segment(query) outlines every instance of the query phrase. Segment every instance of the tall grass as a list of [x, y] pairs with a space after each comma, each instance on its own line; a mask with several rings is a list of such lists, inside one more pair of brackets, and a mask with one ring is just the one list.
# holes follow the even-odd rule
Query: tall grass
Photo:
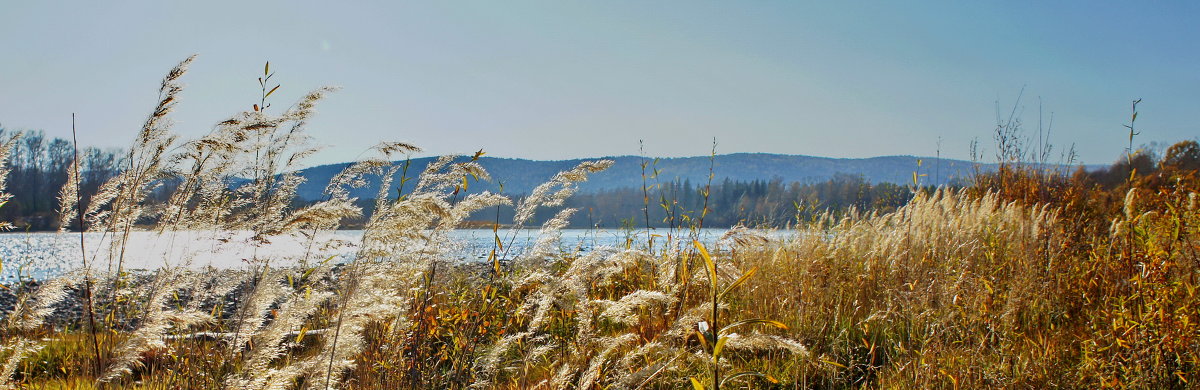
[[[535, 211], [560, 208], [589, 175], [607, 168], [610, 161], [587, 162], [554, 176], [523, 198], [468, 190], [474, 182], [491, 179], [472, 156], [445, 156], [411, 178], [402, 159], [419, 148], [388, 141], [332, 179], [323, 201], [302, 207], [293, 202], [301, 178], [292, 173], [313, 150], [303, 128], [331, 87], [310, 92], [289, 108], [270, 113], [271, 71], [265, 66], [259, 102], [219, 123], [203, 138], [181, 141], [169, 131], [169, 113], [181, 97], [188, 58], [165, 77], [159, 101], [131, 148], [127, 167], [87, 204], [76, 204], [64, 189], [62, 212], [84, 211], [84, 227], [103, 236], [102, 250], [85, 253], [92, 268], [50, 280], [11, 286], [20, 298], [4, 318], [1, 382], [7, 387], [193, 389], [598, 388], [760, 387], [793, 388], [1191, 387], [1198, 379], [1200, 305], [1196, 293], [1200, 240], [1200, 207], [1187, 172], [1175, 170], [1178, 180], [1144, 178], [1125, 182], [1114, 204], [1089, 182], [1009, 164], [994, 176], [980, 175], [973, 188], [924, 191], [897, 211], [824, 214], [780, 236], [738, 227], [710, 245], [675, 242], [578, 251], [561, 249], [559, 234], [574, 209], [563, 209], [541, 227], [536, 246], [519, 254], [512, 243]], [[513, 231], [492, 230], [496, 242], [485, 264], [456, 259], [450, 233], [474, 212], [505, 204], [516, 205]], [[133, 231], [153, 231], [165, 246], [197, 249], [150, 272], [131, 272], [124, 262]], [[380, 184], [362, 239], [344, 259], [345, 247], [323, 237], [344, 219], [364, 214], [347, 189], [366, 185], [373, 176]], [[208, 245], [247, 246], [252, 254], [241, 269], [204, 269]], [[97, 279], [96, 303], [80, 306], [82, 276]], [[304, 254], [282, 259], [270, 249], [281, 242], [300, 242]], [[390, 192], [392, 180], [416, 182], [408, 191]], [[98, 315], [93, 333], [81, 318], [88, 310]], [[152, 191], [166, 191], [163, 203], [150, 200]], [[707, 207], [696, 218], [677, 221], [702, 223]], [[11, 141], [0, 143], [1, 158]]]

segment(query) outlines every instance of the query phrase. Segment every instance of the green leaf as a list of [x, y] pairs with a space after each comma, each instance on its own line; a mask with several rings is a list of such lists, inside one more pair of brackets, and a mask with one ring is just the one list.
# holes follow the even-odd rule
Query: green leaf
[[309, 326], [306, 325], [302, 326], [295, 339], [295, 343], [299, 344], [307, 333], [308, 331], [308, 327]]
[[712, 360], [715, 365], [718, 362], [720, 354], [722, 350], [728, 339], [727, 337], [719, 337], [713, 350]]
[[717, 291], [717, 273], [715, 264], [705, 246], [697, 240], [694, 240], [694, 245], [697, 249], [705, 262], [710, 278], [712, 291]]
[[706, 390], [706, 388], [701, 384], [699, 380], [694, 377], [689, 377], [690, 382], [692, 385], [693, 389], [698, 390]]
[[[306, 270], [303, 274], [303, 278], [308, 278], [316, 269], [316, 267], [314, 267]], [[323, 265], [324, 265], [328, 263], [333, 260], [336, 256], [330, 256], [323, 260], [318, 264]]]
[[718, 296], [718, 299], [722, 298], [728, 293], [738, 286], [746, 281], [758, 271], [758, 267], [756, 266], [745, 273], [735, 281], [724, 289]]
[[268, 60], [265, 64], [264, 69], [264, 73], [262, 74], [266, 75], [269, 74], [269, 62]]
[[758, 372], [752, 371], [744, 371], [731, 375], [721, 381], [722, 387], [728, 382], [750, 376], [754, 377], [758, 377], [763, 379], [773, 384], [778, 384], [779, 380], [769, 375]]
[[281, 87], [279, 86], [281, 85], [276, 85], [276, 86], [264, 95], [264, 97], [268, 97], [274, 92]]
[[700, 330], [696, 329], [697, 330], [694, 330], [700, 340], [701, 344], [704, 349], [708, 349], [709, 347], [708, 337], [702, 332]]
[[785, 330], [788, 329], [786, 325], [778, 321], [763, 319], [749, 319], [735, 322], [722, 328], [719, 333], [720, 335], [728, 334], [732, 330], [737, 327], [744, 325], [759, 324], [773, 326], [777, 328]]
[[842, 364], [829, 360], [821, 359], [822, 362], [838, 367], [843, 369], [847, 369], [848, 367]]

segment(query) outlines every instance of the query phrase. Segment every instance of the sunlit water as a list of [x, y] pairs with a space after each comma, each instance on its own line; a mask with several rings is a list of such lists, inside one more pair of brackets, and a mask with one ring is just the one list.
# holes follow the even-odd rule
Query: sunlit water
[[[0, 282], [10, 282], [18, 277], [42, 279], [81, 268], [84, 263], [83, 253], [87, 253], [86, 259], [92, 269], [107, 273], [119, 266], [126, 270], [153, 269], [170, 266], [233, 268], [245, 266], [253, 259], [269, 258], [277, 266], [326, 260], [348, 261], [359, 246], [363, 234], [362, 230], [345, 230], [321, 234], [312, 240], [298, 234], [270, 237], [266, 243], [254, 244], [249, 232], [212, 232], [190, 231], [159, 234], [154, 232], [134, 232], [123, 245], [113, 243], [113, 236], [99, 233], [84, 233], [82, 252], [79, 233], [0, 233], [0, 259], [4, 268], [0, 272]], [[631, 232], [582, 229], [567, 229], [562, 231], [560, 245], [562, 250], [587, 252], [600, 247], [625, 247], [628, 241], [644, 247], [647, 235], [643, 229]], [[496, 239], [491, 229], [459, 229], [450, 233], [450, 255], [464, 261], [485, 261], [496, 247]], [[512, 258], [529, 249], [539, 238], [539, 230], [522, 230], [515, 233], [502, 229], [499, 233], [504, 248], [502, 257]], [[704, 229], [698, 233], [700, 241], [711, 244], [727, 231], [723, 229]], [[667, 230], [651, 231], [655, 242], [660, 245], [667, 239]], [[675, 242], [689, 243], [688, 232], [675, 231]], [[776, 236], [784, 236], [786, 232], [771, 232]]]

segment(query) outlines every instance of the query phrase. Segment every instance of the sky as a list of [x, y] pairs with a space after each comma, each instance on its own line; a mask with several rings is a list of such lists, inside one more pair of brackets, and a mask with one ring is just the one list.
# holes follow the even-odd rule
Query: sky
[[308, 131], [324, 149], [308, 161], [309, 165], [355, 160], [378, 141], [406, 141], [423, 147], [426, 155], [487, 151], [488, 155], [548, 160], [635, 154], [666, 157], [708, 155], [715, 138], [717, 153], [758, 152], [858, 158], [886, 155], [917, 155], [969, 159], [972, 140], [978, 140], [984, 156], [991, 159], [997, 112], [1016, 109], [1028, 139], [1048, 134], [1055, 160], [1072, 145], [1082, 163], [1109, 163], [1127, 147], [1131, 100], [1140, 99], [1136, 144], [1157, 147], [1200, 136], [1200, 2], [986, 1], [787, 1], [719, 2], [689, 1], [457, 1], [453, 2], [361, 1], [4, 1], [0, 2], [0, 126], [12, 130], [44, 130], [47, 136], [70, 138], [72, 113], [76, 114], [79, 143], [86, 146], [121, 147], [131, 141], [157, 100], [158, 83], [171, 67], [191, 54], [199, 54], [187, 75], [173, 130], [185, 138], [200, 137], [218, 122], [258, 102], [262, 63], [270, 61], [281, 89], [272, 96], [272, 110], [285, 108], [308, 91], [328, 84], [342, 89], [321, 103]]

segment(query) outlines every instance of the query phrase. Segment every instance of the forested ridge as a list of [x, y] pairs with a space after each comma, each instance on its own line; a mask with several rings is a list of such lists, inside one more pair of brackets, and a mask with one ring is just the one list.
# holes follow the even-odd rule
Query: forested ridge
[[[854, 207], [861, 210], [876, 209], [889, 210], [904, 204], [911, 196], [911, 190], [905, 186], [889, 183], [872, 183], [863, 175], [836, 173], [831, 178], [806, 182], [786, 181], [778, 176], [772, 179], [739, 180], [724, 178], [711, 183], [654, 174], [659, 160], [644, 159], [648, 172], [647, 179], [633, 173], [629, 179], [642, 185], [611, 188], [600, 186], [582, 192], [568, 200], [568, 205], [582, 210], [569, 221], [572, 228], [668, 227], [687, 225], [692, 218], [699, 222], [700, 212], [705, 206], [703, 190], [709, 186], [708, 204], [704, 224], [709, 227], [726, 227], [741, 223], [759, 225], [782, 226], [826, 208], [839, 211]], [[9, 187], [13, 197], [0, 211], [0, 217], [13, 222], [18, 231], [43, 231], [57, 229], [58, 194], [65, 182], [76, 151], [70, 141], [58, 138], [47, 138], [42, 131], [25, 131], [14, 147], [9, 163], [12, 168]], [[85, 205], [104, 182], [119, 172], [126, 158], [122, 150], [85, 147], [78, 151], [81, 164], [81, 196]], [[468, 187], [468, 193], [489, 190], [519, 196], [529, 192], [522, 181], [544, 180], [549, 177], [525, 178], [529, 173], [517, 168], [501, 171], [492, 182], [477, 182]], [[511, 220], [513, 212], [511, 207], [502, 207], [475, 213], [470, 219], [477, 223]], [[305, 172], [309, 182], [303, 186], [324, 187], [319, 167]], [[540, 224], [554, 215], [538, 213], [531, 222]], [[492, 159], [491, 164], [517, 164], [522, 160]], [[158, 192], [168, 191], [173, 183], [160, 182]], [[346, 227], [356, 227], [364, 219], [347, 222]], [[374, 200], [360, 196], [359, 202], [368, 204]], [[544, 162], [546, 166], [553, 168], [557, 162]], [[13, 134], [10, 130], [0, 130], [0, 134]], [[306, 203], [310, 200], [297, 202], [296, 207]], [[629, 185], [618, 182], [608, 185]]]
[[[629, 167], [621, 182], [608, 179], [568, 199], [566, 205], [580, 210], [568, 221], [571, 228], [664, 228], [699, 225], [702, 213], [704, 227], [728, 227], [740, 224], [758, 226], [786, 226], [826, 211], [840, 213], [850, 210], [888, 212], [906, 204], [916, 188], [929, 189], [938, 185], [960, 187], [970, 183], [952, 173], [964, 169], [961, 161], [948, 160], [944, 173], [937, 173], [932, 165], [913, 165], [911, 173], [919, 174], [917, 183], [873, 182], [864, 174], [836, 173], [820, 180], [788, 181], [778, 175], [770, 179], [739, 180], [726, 177], [713, 180], [693, 180], [680, 174], [695, 175], [677, 165], [663, 164], [668, 170], [658, 167], [662, 160], [638, 158], [627, 163], [645, 163], [645, 178]], [[67, 179], [67, 173], [76, 151], [69, 140], [48, 138], [40, 131], [25, 131], [8, 159], [10, 167], [9, 188], [14, 197], [0, 210], [0, 218], [13, 222], [17, 230], [41, 231], [57, 229], [58, 194]], [[1115, 186], [1126, 179], [1132, 163], [1138, 175], [1152, 176], [1163, 168], [1195, 170], [1199, 154], [1194, 141], [1184, 141], [1167, 150], [1161, 157], [1145, 149], [1130, 160], [1122, 157], [1109, 167], [1090, 169], [1077, 166], [1076, 179], [1106, 188]], [[81, 164], [80, 193], [85, 205], [104, 182], [118, 173], [127, 156], [122, 150], [84, 147], [78, 151]], [[532, 162], [512, 159], [490, 159], [494, 180], [469, 184], [466, 193], [488, 190], [518, 197], [530, 191], [523, 181], [540, 180], [522, 167]], [[475, 212], [469, 219], [474, 225], [482, 226], [495, 221], [510, 221], [514, 210], [507, 205]], [[326, 165], [300, 171], [309, 181], [300, 187], [323, 187], [328, 179], [323, 177]], [[554, 216], [548, 212], [538, 212], [530, 222], [535, 226]], [[370, 215], [344, 223], [344, 228], [357, 228]], [[160, 182], [155, 193], [168, 193], [173, 183]], [[298, 201], [296, 207], [315, 201], [315, 194]], [[359, 194], [359, 202], [366, 206], [375, 200]], [[980, 164], [975, 169], [990, 171], [994, 166]], [[713, 163], [734, 155], [713, 156]], [[554, 169], [559, 162], [540, 162]], [[767, 156], [766, 161], [780, 161], [779, 156]], [[420, 165], [409, 169], [410, 175], [420, 171]], [[0, 135], [14, 133], [0, 128]], [[762, 167], [766, 172], [776, 168]], [[151, 197], [151, 202], [164, 200]]]

